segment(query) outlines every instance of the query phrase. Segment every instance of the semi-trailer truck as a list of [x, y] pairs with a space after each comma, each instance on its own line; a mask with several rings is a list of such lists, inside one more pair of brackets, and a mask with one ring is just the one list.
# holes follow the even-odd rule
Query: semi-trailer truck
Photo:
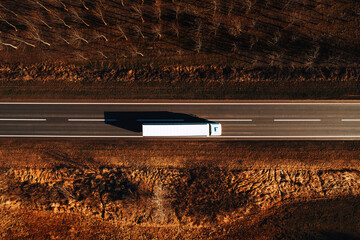
[[142, 123], [142, 132], [144, 137], [202, 137], [217, 136], [221, 135], [222, 131], [221, 124], [219, 123]]

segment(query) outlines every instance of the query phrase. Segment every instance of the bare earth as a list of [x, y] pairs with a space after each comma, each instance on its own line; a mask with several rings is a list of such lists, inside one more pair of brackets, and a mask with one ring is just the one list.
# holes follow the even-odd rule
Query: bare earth
[[109, 141], [105, 142], [89, 141], [59, 141], [1, 140], [1, 194], [2, 238], [22, 238], [45, 239], [52, 237], [92, 239], [104, 236], [111, 239], [124, 238], [191, 238], [237, 238], [242, 236], [250, 239], [299, 238], [327, 239], [333, 232], [343, 236], [359, 236], [357, 221], [359, 209], [360, 179], [358, 142], [213, 142], [175, 141], [165, 145], [163, 141]]

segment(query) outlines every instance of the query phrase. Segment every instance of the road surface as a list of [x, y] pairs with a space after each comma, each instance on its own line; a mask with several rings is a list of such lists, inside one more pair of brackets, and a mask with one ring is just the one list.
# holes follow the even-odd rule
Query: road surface
[[291, 139], [330, 139], [335, 140], [360, 139], [360, 103], [333, 103], [329, 102], [323, 103], [265, 103], [256, 102], [252, 103], [88, 103], [0, 103], [0, 137], [30, 137], [61, 138], [142, 138], [139, 128], [144, 121], [186, 122], [194, 119], [207, 120], [221, 123], [223, 128], [222, 136], [210, 138], [231, 139], [280, 139], [284, 140]]

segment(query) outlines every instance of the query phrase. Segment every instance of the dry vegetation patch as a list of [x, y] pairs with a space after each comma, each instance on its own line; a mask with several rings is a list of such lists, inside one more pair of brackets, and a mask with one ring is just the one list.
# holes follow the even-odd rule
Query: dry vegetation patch
[[64, 166], [69, 167], [98, 168], [103, 166], [108, 167], [161, 167], [181, 168], [216, 167], [233, 170], [279, 169], [288, 170], [341, 170], [345, 169], [354, 170], [359, 170], [359, 143], [355, 141], [292, 141], [288, 142], [280, 141], [270, 141], [266, 142], [258, 141], [247, 142], [235, 141], [193, 141], [189, 140], [179, 141], [153, 141], [145, 141], [127, 140], [123, 141], [69, 140], [65, 141], [57, 140], [11, 140], [1, 139], [0, 144], [0, 168], [53, 168]]
[[[275, 234], [287, 235], [287, 231], [292, 231], [291, 222], [301, 218], [300, 211], [292, 206], [278, 209], [285, 204], [300, 202], [304, 207], [308, 206], [312, 207], [322, 201], [329, 202], [358, 196], [360, 192], [360, 174], [356, 171], [346, 170], [342, 171], [266, 170], [227, 170], [216, 168], [177, 169], [167, 168], [103, 168], [94, 170], [64, 167], [55, 169], [9, 169], [1, 174], [1, 206], [3, 218], [3, 236], [36, 236], [43, 237], [47, 234], [54, 236], [64, 233], [68, 238], [77, 238], [75, 236], [104, 234], [115, 238], [130, 234], [133, 226], [144, 230], [141, 234], [150, 235], [160, 227], [169, 231], [170, 236], [177, 237], [176, 233], [188, 228], [194, 236], [198, 228], [202, 232], [225, 230], [212, 235], [246, 234], [252, 224], [256, 226], [248, 234], [254, 234], [257, 229], [268, 228], [293, 212], [298, 215], [286, 220], [289, 222], [274, 230]], [[321, 215], [325, 215], [322, 220], [308, 212], [298, 225], [305, 224], [308, 217], [312, 226], [316, 224], [316, 220], [328, 222], [327, 207], [325, 203]], [[52, 217], [41, 229], [21, 232], [13, 232], [19, 228], [27, 229], [27, 224], [39, 225], [44, 215]], [[14, 215], [24, 212], [19, 222], [14, 221]], [[335, 226], [330, 224], [326, 230], [333, 231]], [[26, 219], [26, 216], [36, 215], [36, 219]], [[95, 221], [99, 222], [97, 228], [91, 229]], [[84, 233], [79, 233], [81, 228], [87, 228]], [[340, 224], [341, 228], [354, 229]], [[155, 237], [162, 238], [156, 232]], [[297, 232], [304, 234], [300, 228]], [[120, 227], [115, 230], [114, 225]], [[353, 206], [357, 212], [358, 207]], [[279, 216], [274, 212], [280, 212]], [[62, 220], [61, 224], [56, 222]]]
[[359, 201], [356, 197], [330, 200], [322, 200], [276, 206], [266, 211], [261, 216], [257, 213], [231, 224], [214, 224], [209, 227], [191, 227], [180, 225], [172, 227], [131, 225], [127, 226], [95, 217], [86, 216], [78, 214], [54, 213], [50, 211], [38, 211], [24, 210], [14, 211], [0, 210], [1, 237], [8, 239], [48, 239], [52, 238], [71, 239], [93, 239], [97, 238], [116, 239], [127, 239], [131, 238], [140, 239], [230, 239], [236, 238], [251, 239], [319, 239], [323, 240], [336, 239], [357, 239], [360, 235], [358, 226]]
[[359, 51], [359, 31], [358, 26], [359, 4], [354, 0], [334, 1], [282, 0], [278, 1], [266, 0], [249, 0], [243, 1], [233, 0], [217, 1], [219, 0], [183, 1], [161, 0], [138, 0], [134, 1], [124, 0], [111, 1], [99, 0], [92, 1], [84, 0], [14, 0], [3, 0], [0, 7], [1, 44], [3, 49], [2, 59], [8, 61], [61, 60], [77, 60], [84, 61], [111, 60], [125, 62], [129, 59], [146, 58], [157, 64], [153, 59], [175, 58], [197, 54], [220, 56], [238, 61], [241, 65], [252, 64], [269, 65], [292, 64], [310, 67], [314, 64], [321, 63], [330, 66], [336, 66], [341, 63], [354, 64], [360, 60], [354, 51]]
[[[232, 238], [242, 236], [254, 239], [271, 239], [291, 236], [326, 238], [332, 231], [345, 236], [356, 234], [356, 215], [360, 184], [358, 142], [211, 142], [178, 141], [163, 145], [164, 142], [112, 141], [101, 142], [91, 141], [56, 141], [2, 140], [1, 145], [0, 203], [3, 228], [1, 234], [7, 238], [31, 237], [39, 239], [58, 236], [62, 232], [67, 239], [81, 238], [88, 239], [101, 236], [112, 239], [133, 237], [140, 238], [215, 238]], [[356, 212], [344, 222], [345, 215], [339, 211]], [[295, 222], [298, 229], [293, 234]], [[44, 221], [44, 226], [35, 228]]]
[[[349, 0], [343, 1], [273, 0], [225, 0], [178, 1], [166, 0], [118, 0], [114, 1], [104, 0], [89, 1], [85, 0], [3, 0], [0, 7], [0, 58], [1, 68], [0, 75], [2, 84], [0, 93], [3, 98], [103, 98], [109, 99], [134, 98], [325, 98], [357, 98], [359, 94], [358, 86], [359, 40], [358, 18], [360, 10], [357, 1]], [[24, 65], [15, 67], [19, 62]], [[18, 81], [9, 83], [9, 79]]]
[[48, 64], [18, 65], [4, 64], [0, 69], [0, 99], [132, 99], [310, 99], [357, 99], [360, 95], [358, 82], [359, 74], [358, 68], [341, 68], [337, 69], [321, 68], [316, 68], [309, 70], [302, 68], [296, 69], [286, 68], [280, 69], [275, 67], [267, 68], [245, 69], [238, 67], [204, 65], [200, 66], [178, 66], [135, 68], [131, 67], [119, 68], [115, 65], [109, 66], [84, 66], [46, 63]]

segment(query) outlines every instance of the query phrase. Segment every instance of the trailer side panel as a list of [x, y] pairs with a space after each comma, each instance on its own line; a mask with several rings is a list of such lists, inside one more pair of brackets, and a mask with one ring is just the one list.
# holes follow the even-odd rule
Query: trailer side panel
[[196, 137], [194, 136], [203, 137], [208, 137], [210, 133], [210, 128], [209, 124], [205, 123], [195, 124], [190, 124], [168, 123], [155, 123], [157, 124], [151, 123], [146, 123], [142, 124], [143, 136], [150, 137]]

